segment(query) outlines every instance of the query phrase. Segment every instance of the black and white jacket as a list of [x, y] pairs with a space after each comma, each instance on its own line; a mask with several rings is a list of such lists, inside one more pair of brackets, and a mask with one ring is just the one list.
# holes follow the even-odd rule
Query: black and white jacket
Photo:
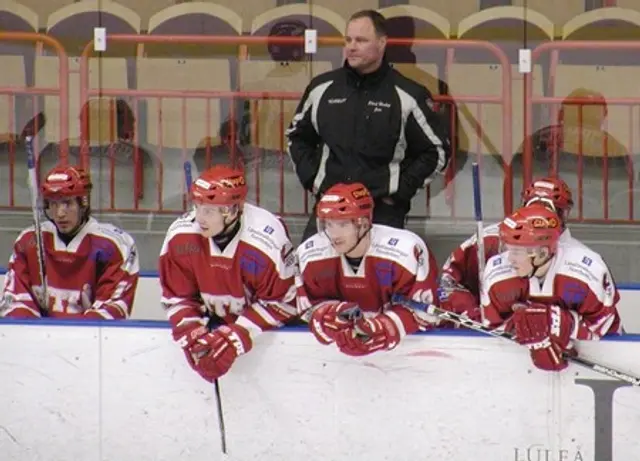
[[405, 77], [384, 61], [382, 66], [372, 74], [360, 75], [347, 65], [315, 77], [307, 87], [287, 132], [289, 154], [295, 165], [296, 172], [304, 188], [318, 195], [338, 182], [362, 182], [376, 198], [389, 196], [407, 204], [420, 188], [432, 181], [436, 174], [444, 173], [451, 155], [451, 145], [440, 117], [433, 109], [432, 96], [425, 87]]

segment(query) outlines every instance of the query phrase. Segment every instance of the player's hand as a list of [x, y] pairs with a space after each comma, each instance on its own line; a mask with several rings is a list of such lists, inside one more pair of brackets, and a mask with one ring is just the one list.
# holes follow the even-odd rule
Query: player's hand
[[337, 334], [353, 325], [353, 315], [360, 312], [357, 304], [350, 302], [332, 301], [328, 301], [323, 303], [313, 311], [309, 324], [309, 328], [316, 338], [321, 344], [327, 345], [334, 342]]
[[531, 302], [515, 306], [514, 313], [507, 323], [507, 329], [515, 335], [514, 339], [520, 344], [529, 348], [532, 360], [535, 366], [541, 369], [549, 371], [559, 371], [565, 369], [568, 364], [562, 354], [567, 353], [574, 353], [571, 342], [571, 335], [574, 325], [574, 319], [570, 312], [555, 305], [549, 306], [543, 304]]
[[468, 290], [463, 287], [455, 286], [443, 286], [438, 289], [438, 294], [440, 306], [443, 309], [457, 314], [464, 315], [475, 321], [481, 321], [481, 312], [476, 297]]
[[250, 351], [252, 347], [252, 341], [248, 331], [244, 328], [235, 324], [221, 326], [205, 336], [200, 338], [189, 350], [193, 361], [193, 368], [206, 380], [211, 382], [227, 373], [230, 369], [237, 357]]
[[209, 329], [207, 327], [208, 319], [202, 317], [192, 318], [186, 317], [179, 321], [179, 322], [172, 330], [174, 340], [187, 352], [202, 337], [210, 333]]
[[401, 339], [399, 330], [391, 318], [385, 314], [379, 314], [374, 317], [369, 319], [362, 318], [356, 321], [354, 326], [340, 332], [336, 337], [336, 343], [340, 351], [348, 355], [355, 356], [360, 356], [367, 355], [382, 350], [390, 350], [396, 347]]

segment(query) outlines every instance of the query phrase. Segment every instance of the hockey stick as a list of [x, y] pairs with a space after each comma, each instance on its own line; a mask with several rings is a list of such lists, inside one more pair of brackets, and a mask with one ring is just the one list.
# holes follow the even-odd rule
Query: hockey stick
[[[485, 266], [485, 258], [486, 256], [484, 244], [483, 219], [481, 194], [479, 164], [474, 162], [472, 166], [473, 192], [474, 204], [474, 213], [476, 224], [476, 242], [478, 266], [478, 296], [481, 296], [483, 288], [483, 281]], [[485, 320], [485, 315], [484, 308], [480, 302], [480, 309], [482, 324]]]
[[[221, 442], [221, 446], [223, 454], [227, 454], [226, 441], [226, 433], [223, 412], [222, 403], [219, 380], [215, 378], [214, 383], [214, 390], [216, 402]], [[185, 161], [183, 165], [187, 195], [188, 198], [190, 195], [190, 190], [193, 182], [192, 175], [191, 164], [189, 161]], [[188, 207], [191, 205], [189, 197], [187, 200]]]
[[36, 171], [36, 162], [33, 144], [34, 137], [37, 131], [42, 129], [46, 122], [45, 114], [41, 112], [29, 121], [21, 133], [21, 137], [25, 142], [27, 157], [28, 179], [35, 232], [39, 274], [41, 282], [41, 293], [37, 293], [41, 313], [44, 317], [48, 315], [48, 291], [46, 277], [46, 268], [40, 217], [40, 196], [38, 188], [38, 183]]
[[[484, 334], [509, 340], [515, 342], [513, 336], [509, 333], [500, 329], [491, 329], [478, 322], [474, 321], [467, 317], [456, 313], [443, 310], [435, 306], [422, 303], [408, 299], [401, 295], [392, 295], [392, 303], [402, 305], [410, 310], [436, 316], [442, 320], [452, 322], [462, 327], [470, 329]], [[640, 386], [640, 377], [635, 376], [619, 370], [594, 362], [589, 359], [564, 354], [564, 357], [567, 361], [615, 379], [628, 383], [633, 386]]]

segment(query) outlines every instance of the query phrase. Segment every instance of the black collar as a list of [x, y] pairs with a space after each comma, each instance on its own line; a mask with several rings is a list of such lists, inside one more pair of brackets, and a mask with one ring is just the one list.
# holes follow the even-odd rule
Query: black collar
[[357, 87], [370, 87], [378, 85], [392, 68], [385, 58], [383, 59], [380, 67], [371, 73], [365, 74], [361, 74], [350, 66], [347, 60], [344, 60], [343, 67], [346, 71], [348, 82]]

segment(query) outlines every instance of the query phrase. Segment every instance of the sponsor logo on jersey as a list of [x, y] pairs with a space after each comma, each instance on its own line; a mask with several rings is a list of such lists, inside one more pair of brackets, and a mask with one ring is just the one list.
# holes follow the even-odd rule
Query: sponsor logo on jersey
[[269, 235], [273, 234], [274, 230], [271, 226], [267, 225], [262, 231]]
[[392, 246], [396, 246], [398, 244], [399, 240], [396, 238], [392, 238], [388, 241], [388, 245]]
[[176, 255], [184, 256], [194, 254], [200, 253], [202, 251], [200, 246], [194, 242], [190, 241], [184, 243], [175, 245], [175, 250]]
[[314, 245], [314, 241], [312, 240], [310, 240], [305, 243], [304, 248], [306, 250], [311, 249]]
[[592, 265], [593, 261], [592, 259], [586, 256], [584, 256], [582, 260], [582, 264], [584, 264], [589, 267], [590, 266]]

